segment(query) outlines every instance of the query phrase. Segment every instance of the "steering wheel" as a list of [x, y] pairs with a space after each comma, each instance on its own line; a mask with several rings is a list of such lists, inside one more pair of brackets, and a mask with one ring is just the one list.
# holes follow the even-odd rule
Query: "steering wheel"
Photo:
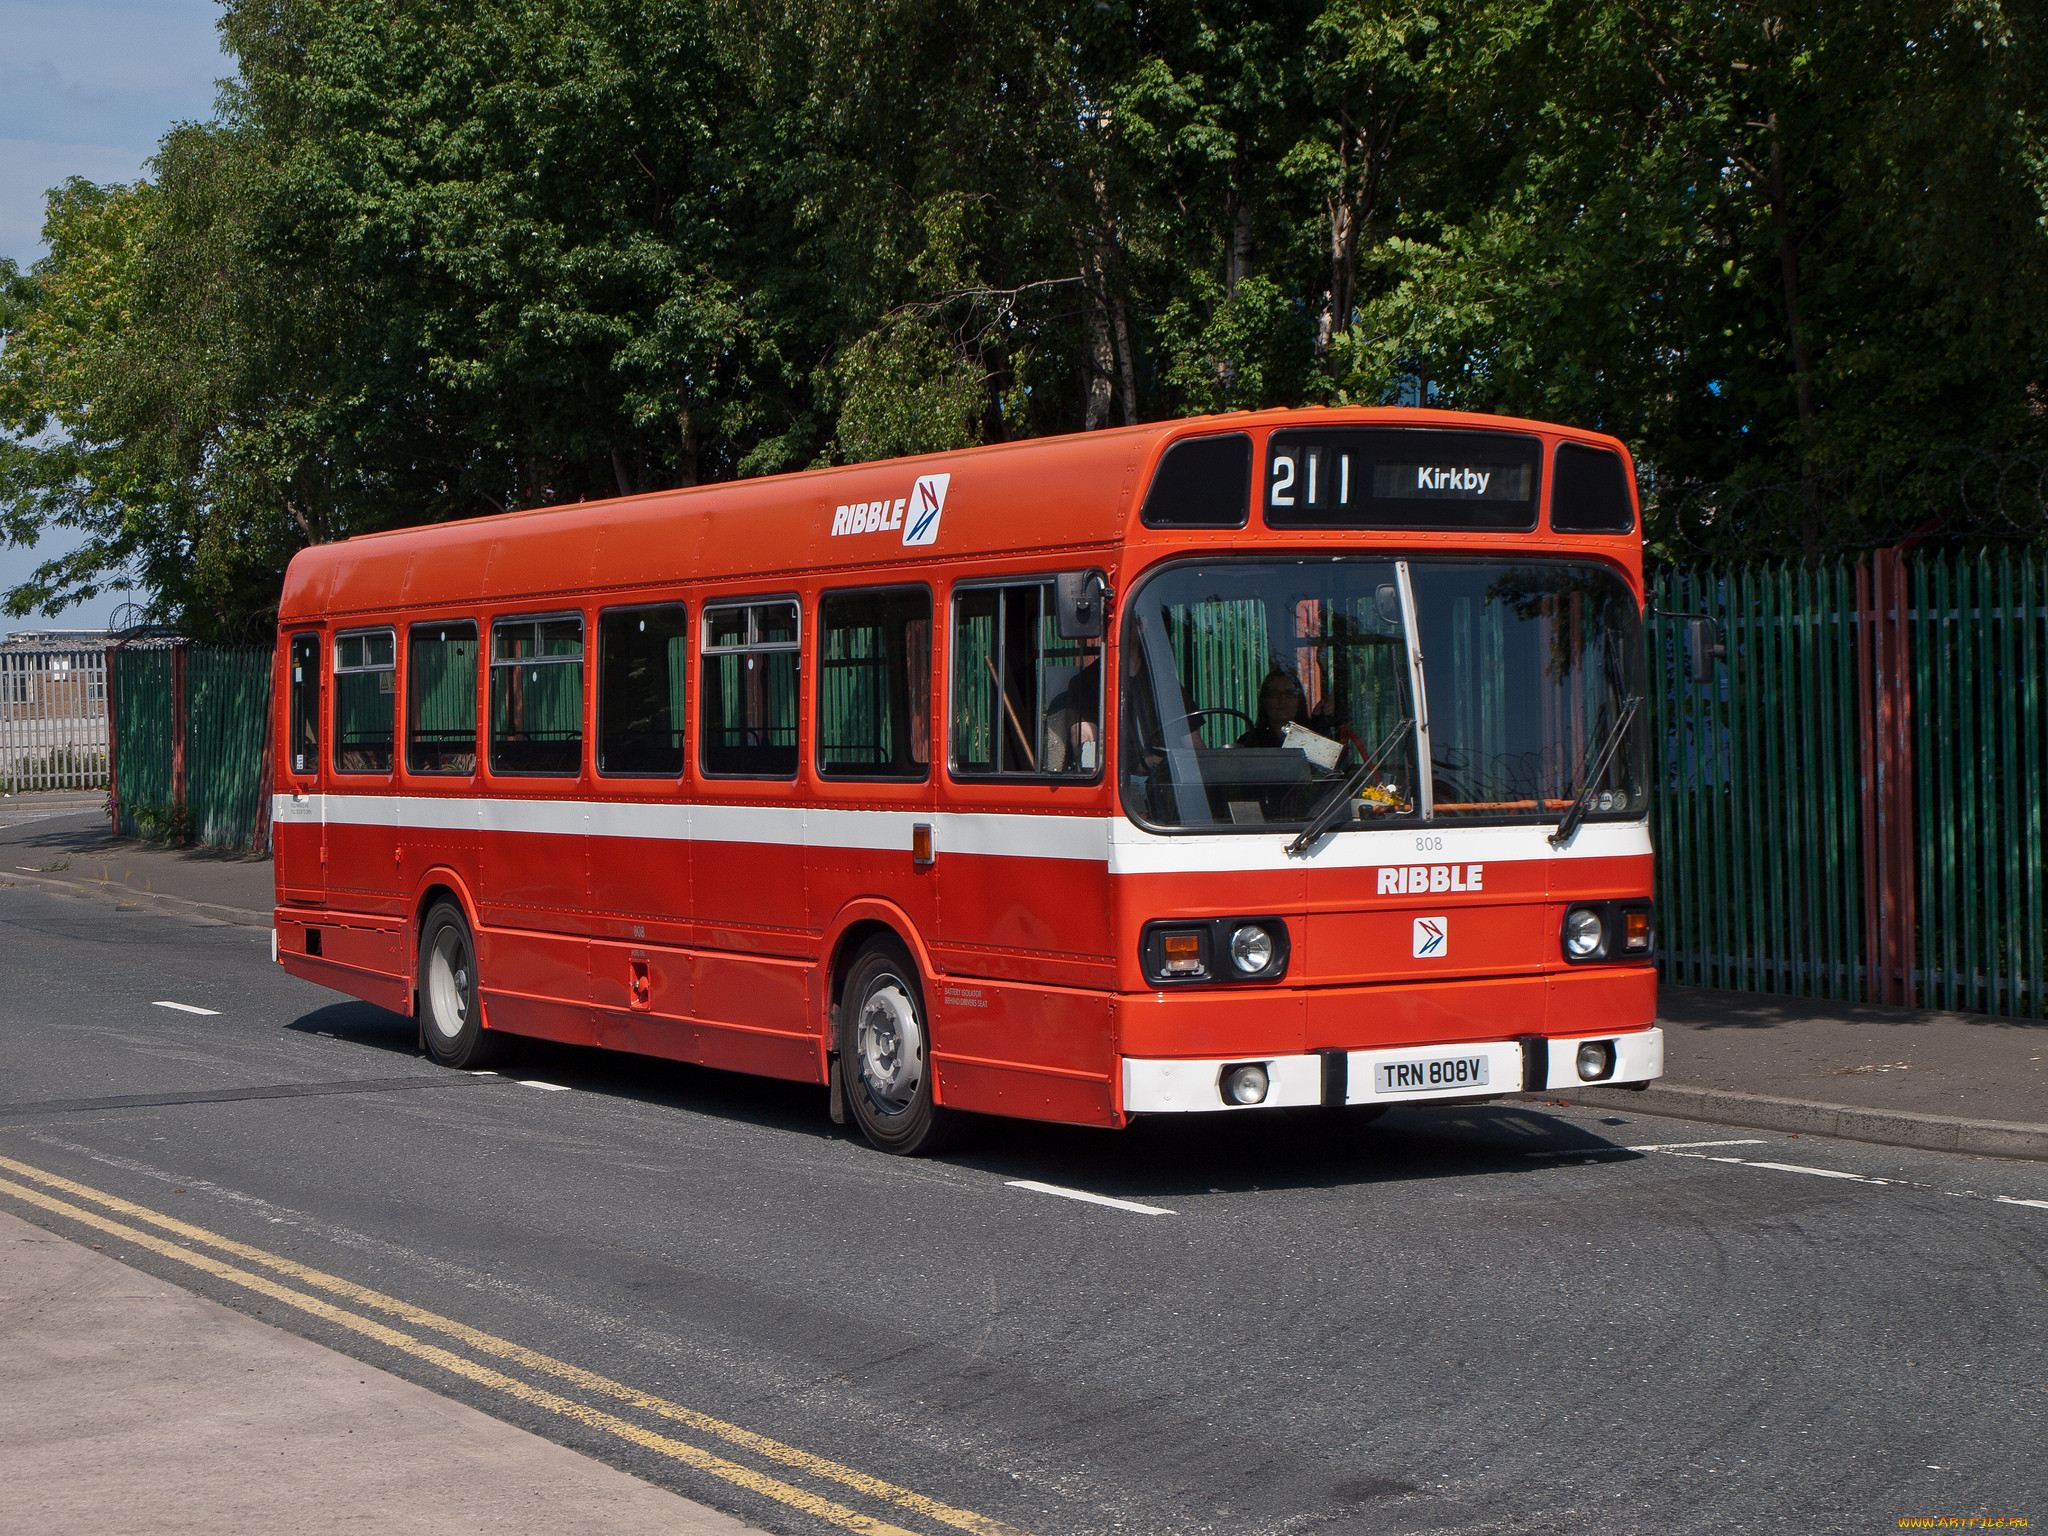
[[1182, 722], [1191, 724], [1205, 717], [1215, 715], [1229, 715], [1244, 721], [1248, 727], [1256, 727], [1257, 723], [1253, 717], [1242, 711], [1226, 707], [1209, 707], [1189, 711], [1184, 714]]

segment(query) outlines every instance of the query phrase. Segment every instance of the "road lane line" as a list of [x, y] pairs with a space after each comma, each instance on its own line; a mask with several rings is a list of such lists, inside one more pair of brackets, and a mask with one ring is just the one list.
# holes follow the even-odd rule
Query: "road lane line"
[[572, 1091], [565, 1085], [558, 1085], [538, 1080], [519, 1080], [519, 1085], [547, 1091]]
[[534, 1369], [728, 1441], [818, 1477], [829, 1479], [980, 1536], [1027, 1536], [1015, 1526], [943, 1502], [645, 1392], [357, 1284], [21, 1162], [0, 1155], [1, 1168], [276, 1271], [310, 1285], [456, 1339], [480, 1351]]
[[1998, 1195], [1993, 1198], [1998, 1203], [2048, 1210], [2048, 1200], [2036, 1200]]
[[1167, 1215], [1178, 1214], [1173, 1210], [1030, 1180], [1007, 1181], [1006, 1186], [1147, 1215]]
[[1736, 1146], [1765, 1145], [1765, 1138], [1747, 1138], [1670, 1144], [1630, 1145], [1627, 1150], [1639, 1152], [1662, 1151], [1673, 1151], [1702, 1148]]
[[1759, 1160], [1743, 1160], [1748, 1166], [1877, 1185], [1889, 1185], [1896, 1181], [1845, 1171]]
[[173, 1001], [157, 1001], [152, 1005], [189, 1014], [203, 1016], [218, 1016], [220, 1011]]

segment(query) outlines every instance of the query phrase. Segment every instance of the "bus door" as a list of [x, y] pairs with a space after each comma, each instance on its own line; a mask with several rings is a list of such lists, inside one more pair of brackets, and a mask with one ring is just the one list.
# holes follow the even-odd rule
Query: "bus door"
[[942, 787], [936, 829], [941, 962], [947, 974], [934, 1001], [934, 1044], [943, 1095], [959, 1106], [1095, 1120], [1107, 1112], [1111, 1053], [1106, 989], [1113, 984], [1107, 857], [1110, 786], [1105, 775], [1102, 640], [1061, 635], [1054, 578], [1048, 576], [954, 587], [948, 630], [947, 783]]
[[281, 902], [289, 904], [325, 905], [328, 855], [324, 800], [321, 790], [321, 737], [323, 678], [322, 636], [316, 631], [294, 632], [287, 641], [284, 733], [273, 818], [273, 846]]

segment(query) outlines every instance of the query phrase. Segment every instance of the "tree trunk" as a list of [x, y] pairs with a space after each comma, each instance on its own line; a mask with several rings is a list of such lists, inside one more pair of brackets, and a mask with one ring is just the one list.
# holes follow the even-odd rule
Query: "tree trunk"
[[1126, 307], [1120, 294], [1113, 300], [1113, 314], [1120, 386], [1119, 401], [1125, 425], [1135, 425], [1138, 419], [1136, 398], [1134, 360], [1130, 340]]
[[676, 482], [678, 486], [695, 486], [699, 480], [699, 446], [689, 409], [685, 407], [678, 414], [679, 439], [678, 444]]
[[1089, 432], [1108, 426], [1116, 364], [1109, 307], [1106, 297], [1101, 243], [1086, 230], [1074, 228], [1072, 236], [1084, 289], [1088, 296], [1088, 334], [1083, 373], [1083, 428]]
[[1230, 224], [1230, 237], [1226, 255], [1225, 281], [1226, 297], [1234, 295], [1241, 281], [1250, 275], [1252, 250], [1252, 212], [1249, 204], [1233, 185], [1226, 195], [1226, 215]]

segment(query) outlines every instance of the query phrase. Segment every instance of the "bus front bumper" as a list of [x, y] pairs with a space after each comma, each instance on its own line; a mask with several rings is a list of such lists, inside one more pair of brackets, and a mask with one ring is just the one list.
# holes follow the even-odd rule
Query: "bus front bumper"
[[[1252, 1108], [1361, 1105], [1467, 1100], [1527, 1092], [1643, 1084], [1663, 1075], [1663, 1030], [1649, 1029], [1560, 1038], [1473, 1042], [1230, 1059], [1148, 1059], [1125, 1057], [1121, 1063], [1124, 1114], [1202, 1112]], [[1225, 1074], [1251, 1065], [1266, 1072], [1267, 1092], [1255, 1103], [1230, 1102], [1223, 1091]], [[1606, 1046], [1611, 1054], [1611, 1069], [1588, 1080], [1580, 1075], [1581, 1046]]]

